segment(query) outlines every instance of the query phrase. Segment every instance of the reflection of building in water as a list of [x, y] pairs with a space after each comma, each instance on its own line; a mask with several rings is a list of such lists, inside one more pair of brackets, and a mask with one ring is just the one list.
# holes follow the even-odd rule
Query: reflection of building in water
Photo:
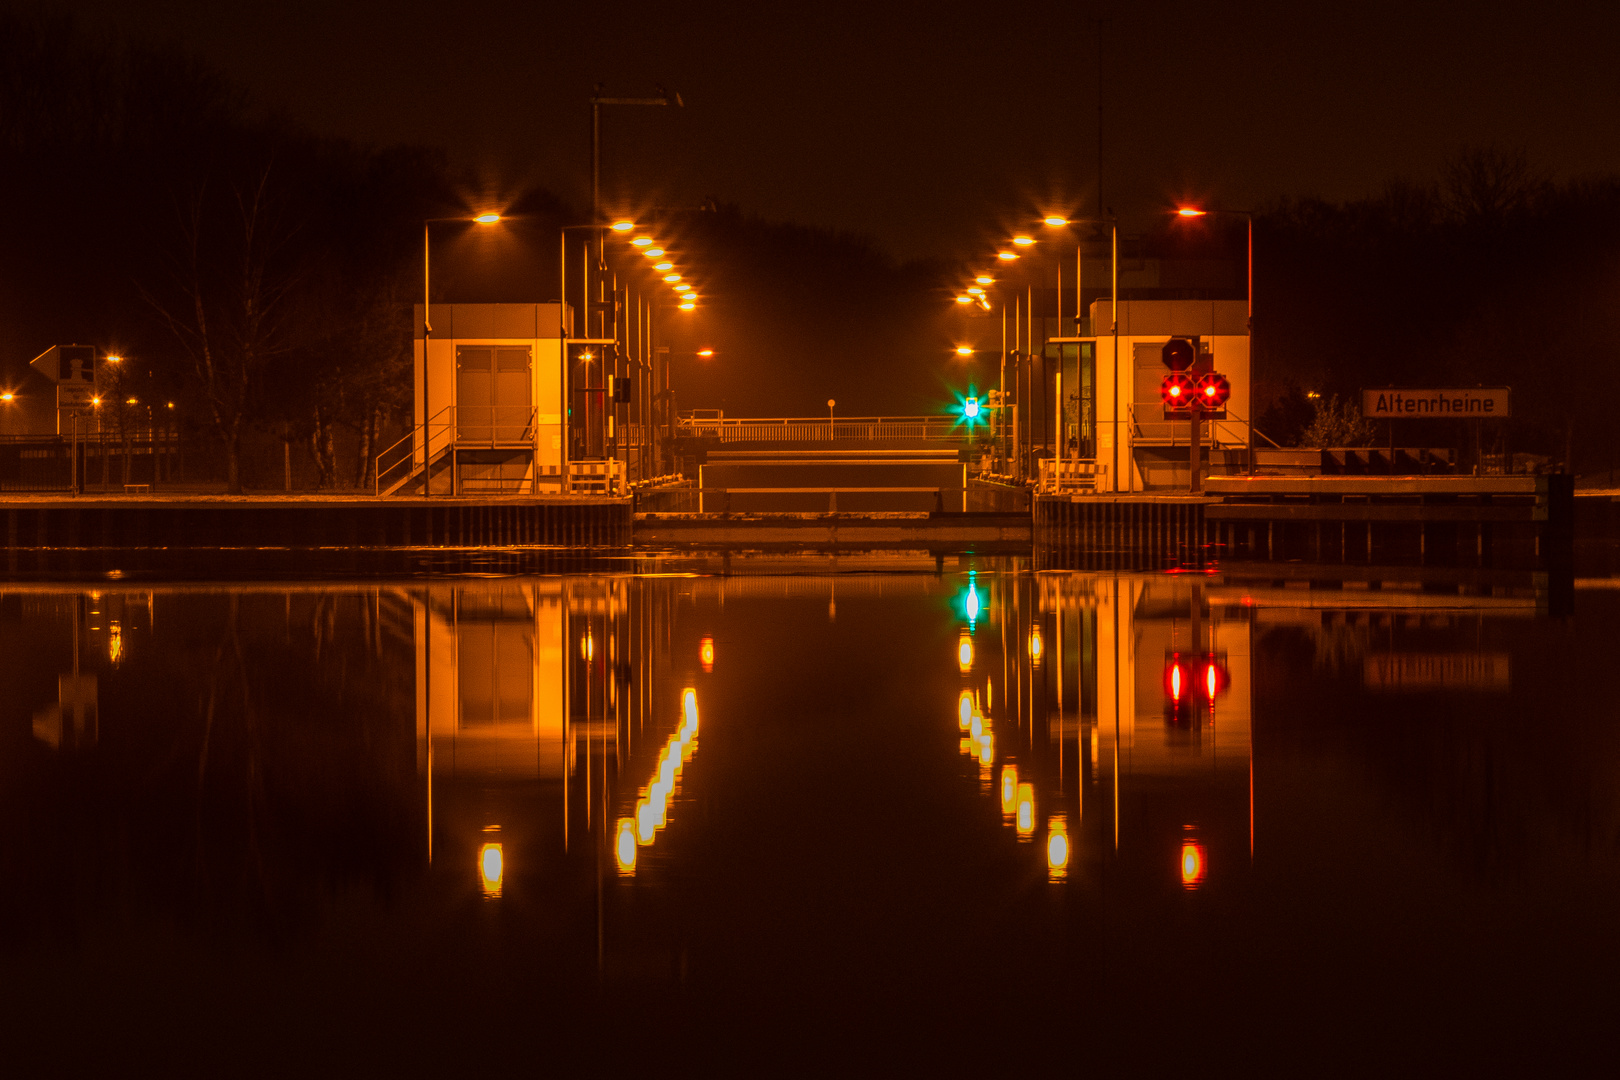
[[962, 590], [977, 620], [969, 645], [957, 643], [962, 685], [955, 708], [964, 751], [978, 762], [982, 787], [994, 795], [1007, 826], [1044, 862], [1053, 880], [1079, 872], [1081, 861], [1103, 859], [1168, 882], [1196, 888], [1249, 861], [1252, 840], [1249, 617], [1246, 608], [1211, 605], [1201, 576], [977, 575]]
[[57, 751], [84, 751], [96, 747], [100, 734], [98, 671], [118, 668], [126, 656], [127, 634], [148, 634], [153, 624], [153, 595], [151, 591], [103, 593], [100, 589], [83, 592], [51, 593], [40, 591], [17, 596], [18, 606], [35, 609], [27, 614], [44, 619], [47, 625], [66, 623], [69, 632], [56, 681], [56, 701], [42, 704], [32, 713], [33, 738]]
[[417, 765], [428, 809], [430, 860], [458, 875], [474, 871], [486, 897], [509, 895], [520, 882], [575, 859], [613, 858], [617, 843], [613, 824], [629, 794], [620, 790], [620, 777], [663, 768], [658, 749], [680, 729], [681, 686], [667, 678], [670, 581], [607, 576], [446, 584], [415, 591]]

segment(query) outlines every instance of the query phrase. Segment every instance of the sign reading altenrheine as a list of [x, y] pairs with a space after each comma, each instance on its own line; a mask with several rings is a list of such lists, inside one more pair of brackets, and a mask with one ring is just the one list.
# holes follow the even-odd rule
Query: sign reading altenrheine
[[1511, 415], [1511, 389], [1506, 387], [1477, 388], [1467, 389], [1364, 389], [1363, 415], [1365, 419], [1386, 418], [1463, 418], [1468, 419], [1505, 418]]

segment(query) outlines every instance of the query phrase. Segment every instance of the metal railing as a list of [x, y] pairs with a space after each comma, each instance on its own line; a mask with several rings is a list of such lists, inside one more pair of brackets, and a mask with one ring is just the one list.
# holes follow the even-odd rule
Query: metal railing
[[958, 441], [967, 437], [967, 431], [959, 419], [949, 416], [914, 416], [908, 417], [788, 418], [751, 418], [717, 419], [681, 418], [676, 428], [681, 435], [718, 439], [722, 442], [773, 441], [795, 442], [874, 441], [913, 439]]
[[450, 406], [451, 420], [456, 432], [454, 440], [457, 446], [479, 448], [511, 447], [534, 444], [536, 432], [537, 409], [531, 406]]
[[[537, 435], [537, 408], [530, 406], [452, 406], [444, 407], [424, 424], [418, 425], [400, 439], [377, 455], [374, 491], [378, 495], [391, 494], [408, 484], [419, 472], [428, 473], [435, 462], [453, 448], [515, 448], [534, 445]], [[519, 483], [533, 483], [524, 477]]]
[[[1189, 418], [1162, 419], [1162, 405], [1155, 403], [1131, 403], [1129, 407], [1129, 429], [1135, 445], [1187, 445], [1189, 441]], [[1204, 426], [1203, 444], [1212, 449], [1248, 445], [1248, 425], [1230, 413], [1227, 417], [1200, 421]], [[1151, 414], [1151, 420], [1138, 415], [1138, 404], [1142, 405], [1142, 413]]]
[[426, 474], [435, 459], [448, 450], [453, 443], [453, 406], [446, 406], [423, 424], [415, 426], [403, 437], [379, 453], [376, 462], [374, 491], [378, 495], [392, 494], [410, 481], [420, 468]]
[[115, 430], [83, 433], [76, 440], [70, 435], [0, 435], [0, 491], [20, 492], [27, 491], [50, 492], [73, 490], [74, 446], [77, 442], [80, 484], [85, 490], [115, 491], [144, 488], [181, 481], [179, 436], [173, 429], [142, 427], [121, 433]]

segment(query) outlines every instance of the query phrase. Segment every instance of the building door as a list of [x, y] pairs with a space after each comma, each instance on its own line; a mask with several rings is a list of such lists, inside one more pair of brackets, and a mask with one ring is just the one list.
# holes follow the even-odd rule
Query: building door
[[529, 348], [504, 346], [457, 346], [456, 423], [459, 441], [492, 445], [522, 443], [531, 440], [530, 421], [532, 413], [532, 356]]

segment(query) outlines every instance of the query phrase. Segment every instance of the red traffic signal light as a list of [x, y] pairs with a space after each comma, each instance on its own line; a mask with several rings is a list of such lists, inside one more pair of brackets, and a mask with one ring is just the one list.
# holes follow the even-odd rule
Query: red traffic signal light
[[1197, 352], [1192, 341], [1185, 338], [1171, 338], [1163, 347], [1161, 355], [1164, 365], [1173, 372], [1185, 371], [1192, 366], [1197, 357]]
[[1230, 382], [1218, 372], [1210, 372], [1201, 377], [1196, 384], [1196, 396], [1201, 407], [1207, 410], [1223, 408], [1230, 395]]
[[1161, 384], [1161, 399], [1166, 406], [1175, 409], [1186, 409], [1190, 407], [1196, 395], [1196, 385], [1192, 379], [1180, 372], [1174, 372], [1163, 377]]
[[1184, 653], [1174, 652], [1165, 659], [1164, 686], [1167, 704], [1173, 708], [1198, 700], [1211, 703], [1228, 688], [1229, 678], [1222, 657], [1215, 653]]

